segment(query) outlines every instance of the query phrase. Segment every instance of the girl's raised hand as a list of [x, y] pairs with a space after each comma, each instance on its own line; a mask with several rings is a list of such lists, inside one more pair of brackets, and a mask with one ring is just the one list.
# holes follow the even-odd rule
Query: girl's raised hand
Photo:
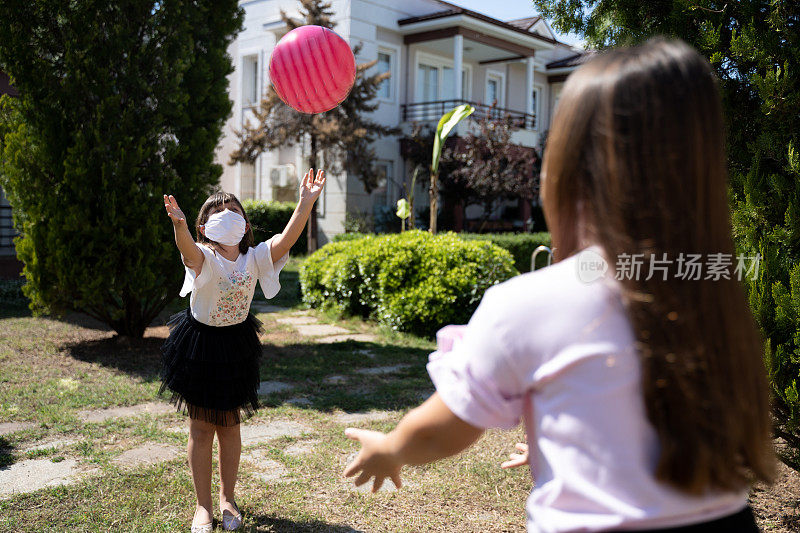
[[164, 199], [165, 207], [167, 214], [176, 226], [181, 224], [185, 225], [187, 224], [185, 215], [179, 207], [177, 202], [173, 196], [164, 194]]
[[387, 477], [391, 478], [397, 489], [401, 487], [400, 471], [402, 466], [387, 448], [387, 435], [376, 431], [351, 428], [346, 428], [345, 433], [348, 438], [359, 441], [363, 447], [355, 459], [345, 468], [344, 475], [350, 477], [360, 474], [355, 480], [355, 485], [359, 486], [368, 482], [374, 475], [372, 490], [373, 494], [378, 491]]
[[506, 461], [501, 464], [501, 468], [507, 469], [509, 468], [513, 468], [525, 465], [529, 463], [529, 448], [527, 444], [523, 443], [517, 443], [514, 448], [523, 453], [513, 453], [509, 455], [510, 460]]
[[304, 176], [301, 182], [299, 194], [300, 200], [302, 202], [309, 202], [313, 203], [321, 194], [326, 179], [324, 170], [318, 170], [315, 177], [313, 168], [310, 168]]

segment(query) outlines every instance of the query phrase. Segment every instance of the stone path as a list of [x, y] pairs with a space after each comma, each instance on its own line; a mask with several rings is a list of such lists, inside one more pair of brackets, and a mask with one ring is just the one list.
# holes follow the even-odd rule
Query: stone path
[[49, 440], [29, 447], [24, 447], [20, 450], [24, 453], [52, 449], [59, 449], [78, 443], [79, 439], [72, 437], [67, 437], [65, 438], [58, 438], [53, 440]]
[[299, 441], [292, 444], [287, 447], [283, 450], [286, 455], [293, 456], [299, 456], [309, 454], [313, 452], [315, 448], [321, 441], [316, 440], [310, 440], [308, 441]]
[[37, 425], [29, 422], [8, 422], [6, 423], [0, 423], [0, 436], [9, 435], [9, 434], [17, 432], [35, 428]]
[[356, 333], [340, 326], [319, 323], [317, 318], [311, 315], [309, 311], [297, 311], [288, 316], [275, 319], [279, 324], [291, 326], [303, 337], [311, 337], [317, 344], [330, 344], [349, 341], [362, 342], [376, 342], [377, 338], [375, 335], [363, 333]]
[[56, 462], [48, 458], [40, 458], [21, 461], [0, 469], [0, 497], [7, 497], [17, 493], [31, 492], [45, 487], [69, 484], [78, 480], [81, 475], [89, 472], [80, 469], [77, 461], [73, 459], [66, 459]]
[[114, 407], [105, 409], [87, 410], [80, 411], [76, 414], [80, 420], [86, 423], [99, 423], [113, 418], [117, 418], [135, 416], [146, 414], [156, 415], [174, 412], [175, 408], [171, 404], [160, 402], [151, 402], [132, 406]]
[[266, 450], [253, 450], [242, 453], [242, 461], [250, 464], [252, 468], [248, 470], [256, 477], [265, 482], [272, 483], [284, 483], [289, 481], [289, 470], [281, 463], [272, 459], [268, 458]]
[[241, 433], [242, 445], [244, 446], [262, 443], [279, 438], [284, 436], [297, 437], [301, 436], [304, 432], [311, 432], [312, 429], [300, 423], [292, 421], [271, 421], [271, 422], [252, 424], [243, 424], [241, 428]]
[[375, 421], [380, 421], [388, 419], [391, 415], [391, 413], [384, 411], [371, 411], [364, 413], [338, 413], [331, 416], [332, 420], [337, 423], [347, 425], [355, 425]]
[[401, 364], [401, 365], [386, 366], [382, 367], [377, 367], [363, 368], [355, 370], [355, 372], [364, 375], [373, 375], [380, 376], [385, 375], [392, 374], [405, 369], [410, 368], [410, 365]]
[[111, 461], [115, 465], [131, 468], [146, 466], [150, 466], [161, 462], [173, 460], [185, 454], [183, 449], [176, 446], [153, 443], [148, 443], [141, 446], [126, 451]]
[[272, 394], [287, 391], [295, 388], [291, 385], [286, 383], [275, 381], [261, 381], [258, 391], [258, 395], [265, 396]]

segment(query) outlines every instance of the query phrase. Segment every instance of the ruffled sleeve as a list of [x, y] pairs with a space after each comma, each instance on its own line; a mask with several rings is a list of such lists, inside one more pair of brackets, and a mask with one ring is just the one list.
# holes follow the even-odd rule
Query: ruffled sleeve
[[492, 428], [510, 429], [517, 426], [523, 413], [525, 386], [503, 339], [507, 335], [499, 318], [502, 314], [502, 302], [494, 298], [490, 288], [467, 326], [449, 326], [438, 334], [439, 349], [430, 355], [427, 370], [441, 399], [457, 417], [474, 426], [485, 429]]
[[272, 298], [277, 295], [280, 289], [279, 277], [279, 273], [288, 261], [289, 253], [286, 254], [276, 262], [273, 262], [271, 251], [272, 238], [255, 246], [255, 258], [258, 271], [258, 278], [263, 292], [266, 298]]
[[213, 264], [214, 257], [213, 252], [203, 245], [197, 245], [204, 255], [204, 260], [202, 265], [200, 274], [196, 275], [195, 271], [191, 268], [185, 267], [185, 277], [183, 285], [179, 293], [180, 297], [184, 297], [196, 289], [198, 289], [205, 285], [212, 276]]

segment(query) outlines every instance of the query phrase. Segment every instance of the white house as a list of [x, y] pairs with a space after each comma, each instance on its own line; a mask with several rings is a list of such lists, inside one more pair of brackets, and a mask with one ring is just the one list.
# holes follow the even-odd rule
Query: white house
[[[363, 44], [357, 62], [377, 61], [376, 70], [392, 72], [379, 93], [380, 105], [373, 119], [408, 131], [413, 121], [433, 121], [459, 103], [470, 102], [482, 113], [492, 104], [518, 119], [523, 128], [515, 134], [514, 142], [539, 148], [541, 135], [546, 132], [566, 76], [587, 57], [583, 50], [559, 42], [546, 22], [538, 16], [504, 22], [440, 0], [332, 0], [337, 32], [353, 46]], [[271, 50], [288, 29], [279, 16], [281, 8], [294, 19], [300, 19], [298, 0], [244, 0], [239, 3], [246, 11], [244, 29], [228, 49], [236, 67], [229, 80], [233, 111], [217, 151], [217, 160], [225, 166], [220, 186], [244, 199], [293, 199], [298, 175], [306, 169], [307, 146], [287, 147], [260, 155], [255, 163], [228, 165], [228, 156], [237, 145], [233, 131], [237, 130], [269, 86], [268, 66]], [[393, 205], [402, 193], [399, 186], [411, 172], [400, 155], [398, 137], [378, 139], [375, 146], [379, 165], [390, 178], [379, 190], [366, 194], [357, 177], [346, 173], [331, 176], [319, 204], [320, 245], [333, 235], [344, 231], [345, 213], [370, 213], [375, 205]], [[463, 133], [468, 126], [461, 124], [459, 132]], [[425, 193], [417, 196], [427, 202]], [[460, 84], [455, 73], [461, 73]]]

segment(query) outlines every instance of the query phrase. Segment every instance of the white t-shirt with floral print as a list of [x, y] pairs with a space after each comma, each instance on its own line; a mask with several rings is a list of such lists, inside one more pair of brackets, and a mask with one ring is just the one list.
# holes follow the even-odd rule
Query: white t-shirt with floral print
[[214, 326], [227, 326], [243, 322], [248, 315], [257, 279], [260, 283], [266, 298], [272, 298], [279, 292], [280, 286], [278, 276], [288, 259], [288, 253], [274, 264], [271, 254], [271, 239], [250, 249], [233, 261], [227, 260], [211, 247], [204, 244], [197, 244], [204, 255], [204, 260], [200, 274], [196, 275], [194, 270], [187, 267], [184, 283], [179, 295], [183, 297], [191, 292], [190, 307], [192, 316], [201, 323]]

